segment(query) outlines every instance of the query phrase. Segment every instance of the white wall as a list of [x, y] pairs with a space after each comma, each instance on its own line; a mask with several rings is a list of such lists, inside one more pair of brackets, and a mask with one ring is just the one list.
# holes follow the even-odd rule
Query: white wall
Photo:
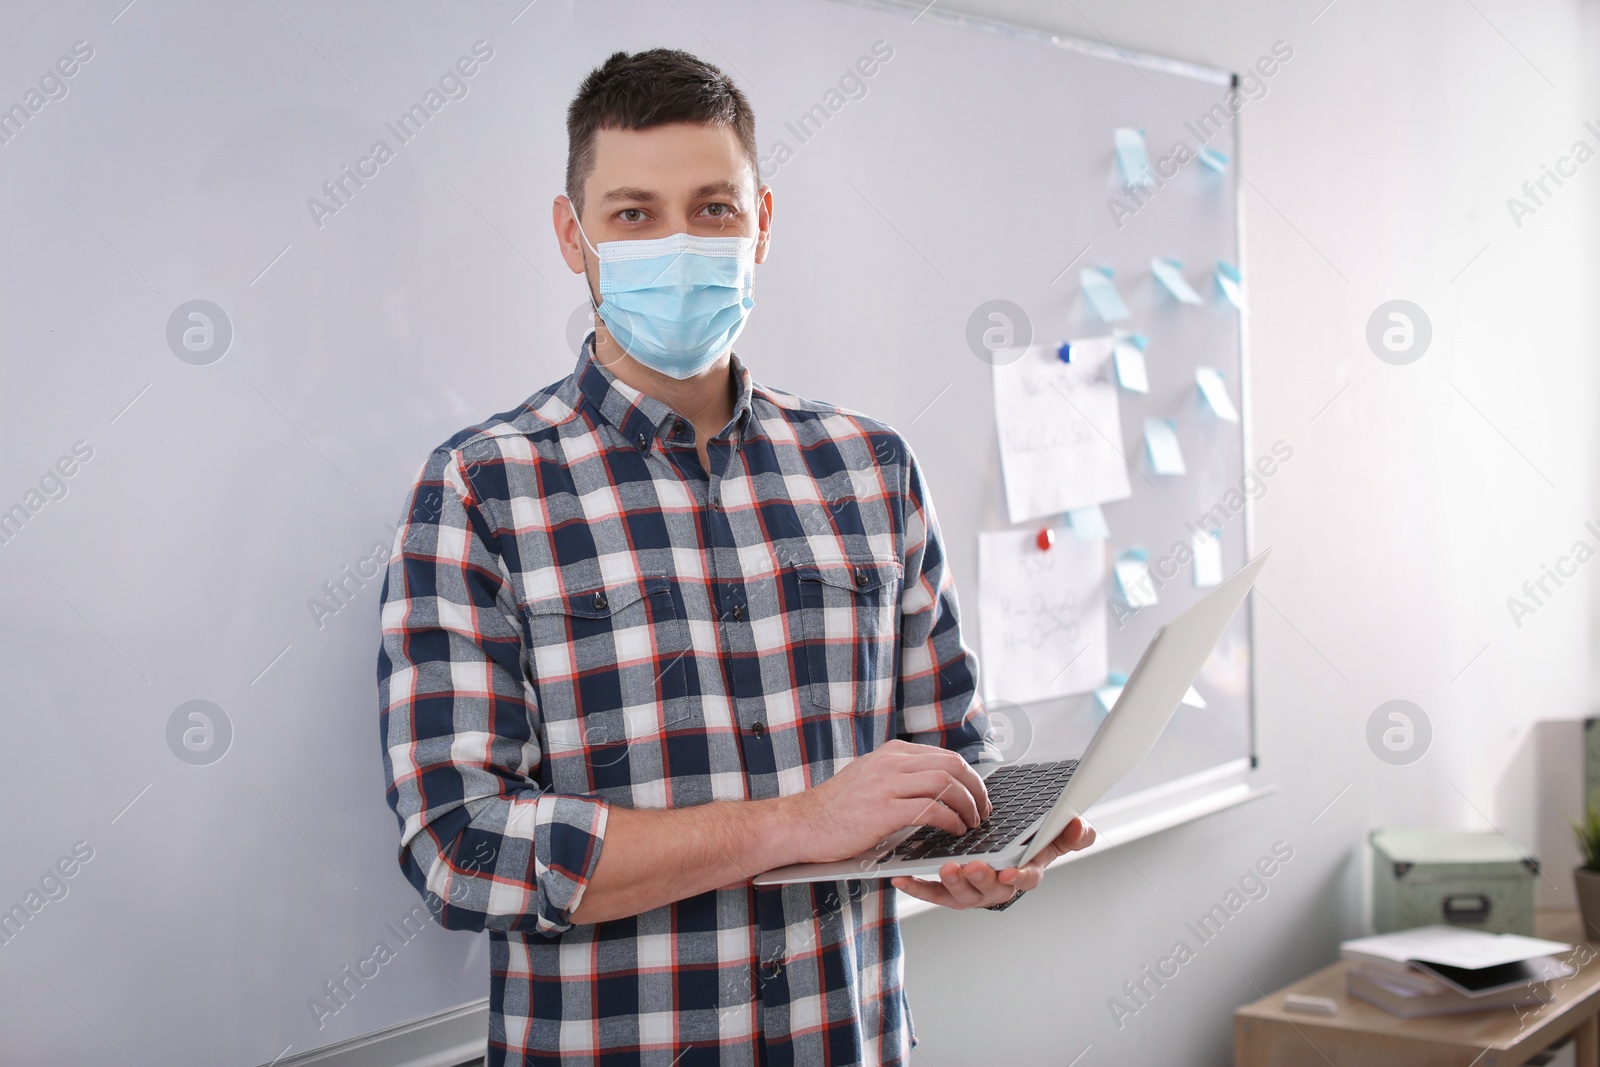
[[[1592, 708], [1596, 560], [1516, 627], [1505, 602], [1571, 545], [1600, 514], [1595, 488], [1600, 208], [1600, 159], [1591, 160], [1518, 228], [1505, 201], [1582, 138], [1600, 149], [1600, 102], [1593, 61], [1600, 35], [1594, 4], [1448, 0], [1400, 5], [1364, 0], [1229, 3], [956, 0], [945, 7], [1241, 71], [1283, 39], [1295, 55], [1244, 110], [1244, 211], [1255, 441], [1287, 440], [1296, 452], [1256, 508], [1256, 543], [1276, 547], [1258, 614], [1260, 780], [1281, 786], [1269, 799], [1053, 872], [1048, 885], [1004, 915], [935, 913], [908, 920], [908, 980], [924, 1063], [1056, 1064], [1129, 1064], [1231, 1064], [1231, 1010], [1325, 963], [1365, 922], [1365, 834], [1378, 826], [1498, 828], [1532, 848], [1535, 830], [1533, 722], [1582, 716]], [[1107, 1001], [1188, 933], [1184, 925], [1220, 899], [1280, 839], [1295, 849], [1261, 900], [1250, 904], [1119, 1029]], [[1409, 367], [1380, 363], [1364, 342], [1368, 315], [1392, 297], [1421, 304], [1434, 325], [1430, 351]], [[1384, 764], [1367, 749], [1365, 724], [1377, 705], [1400, 697], [1422, 706], [1435, 731], [1428, 754], [1409, 767]], [[1545, 898], [1565, 898], [1570, 874], [1559, 856]]]

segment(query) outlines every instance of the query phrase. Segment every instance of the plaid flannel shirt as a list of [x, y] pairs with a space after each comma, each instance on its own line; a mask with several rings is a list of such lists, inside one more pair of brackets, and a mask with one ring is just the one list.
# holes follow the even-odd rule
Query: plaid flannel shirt
[[580, 925], [570, 922], [602, 852], [610, 806], [656, 809], [791, 795], [823, 782], [854, 758], [896, 737], [955, 749], [972, 763], [998, 759], [976, 691], [976, 659], [961, 637], [954, 589], [927, 489], [905, 441], [885, 425], [852, 412], [756, 385], [735, 356], [735, 418], [708, 443], [711, 471], [702, 469], [689, 422], [592, 361], [592, 333], [574, 373], [513, 409], [456, 433], [429, 456], [412, 487], [384, 580], [377, 675], [388, 801], [401, 824], [400, 866], [444, 927], [491, 933], [490, 1064], [907, 1064], [915, 1039], [904, 993], [894, 890], [875, 880], [759, 888], [745, 882], [622, 919]]

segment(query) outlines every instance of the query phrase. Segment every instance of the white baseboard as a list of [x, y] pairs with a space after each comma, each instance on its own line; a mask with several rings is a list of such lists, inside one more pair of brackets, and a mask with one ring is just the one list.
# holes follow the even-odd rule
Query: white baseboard
[[486, 1055], [488, 999], [484, 998], [450, 1010], [365, 1035], [296, 1056], [275, 1060], [262, 1067], [460, 1067]]

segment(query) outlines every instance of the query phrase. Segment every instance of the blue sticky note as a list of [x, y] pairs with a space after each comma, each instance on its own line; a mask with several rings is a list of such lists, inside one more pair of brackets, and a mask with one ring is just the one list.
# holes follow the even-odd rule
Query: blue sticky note
[[1145, 421], [1145, 440], [1150, 464], [1155, 473], [1165, 475], [1184, 475], [1186, 471], [1176, 431], [1175, 422], [1171, 419], [1149, 416]]
[[1120, 127], [1114, 130], [1114, 145], [1118, 166], [1124, 183], [1132, 185], [1146, 185], [1154, 182], [1154, 176], [1147, 153], [1144, 131], [1138, 128]]
[[1108, 673], [1107, 683], [1094, 691], [1103, 712], [1109, 713], [1120, 696], [1126, 684], [1127, 676], [1119, 672]]
[[1144, 355], [1148, 342], [1145, 335], [1116, 330], [1114, 334], [1113, 360], [1118, 384], [1129, 391], [1147, 394], [1149, 390], [1149, 381]]
[[1153, 258], [1150, 262], [1152, 274], [1161, 285], [1175, 298], [1182, 303], [1190, 305], [1198, 305], [1203, 303], [1202, 299], [1182, 275], [1180, 262], [1174, 259]]
[[1215, 276], [1217, 285], [1227, 300], [1237, 308], [1243, 310], [1245, 305], [1242, 289], [1242, 279], [1239, 271], [1235, 266], [1219, 259], [1216, 263]]
[[1196, 371], [1196, 386], [1202, 400], [1217, 417], [1230, 422], [1239, 422], [1239, 416], [1228, 394], [1221, 371], [1208, 367], [1198, 367]]
[[1220, 174], [1225, 172], [1229, 163], [1229, 158], [1226, 154], [1206, 146], [1201, 146], [1198, 152], [1198, 157], [1201, 163], [1214, 172]]
[[1130, 549], [1118, 554], [1113, 564], [1113, 571], [1119, 596], [1129, 607], [1141, 608], [1158, 604], [1156, 588], [1148, 567], [1148, 555], [1143, 549]]
[[1105, 267], [1091, 267], [1080, 270], [1080, 280], [1085, 297], [1097, 315], [1104, 321], [1114, 321], [1130, 317], [1130, 312], [1112, 283], [1112, 269]]
[[1088, 540], [1107, 539], [1110, 535], [1109, 527], [1100, 504], [1096, 504], [1069, 510], [1067, 516], [1073, 533], [1080, 539]]

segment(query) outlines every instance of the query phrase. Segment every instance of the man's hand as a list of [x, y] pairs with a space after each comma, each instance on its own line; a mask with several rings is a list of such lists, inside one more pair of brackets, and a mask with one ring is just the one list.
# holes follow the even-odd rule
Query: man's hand
[[991, 811], [982, 780], [960, 755], [948, 749], [894, 739], [849, 763], [828, 781], [792, 798], [798, 805], [807, 840], [807, 853], [813, 862], [827, 862], [851, 858], [880, 843], [907, 826], [933, 825], [956, 836], [979, 824]]
[[894, 887], [922, 900], [953, 909], [981, 908], [1004, 903], [1020, 892], [1035, 888], [1041, 883], [1045, 867], [1061, 855], [1089, 847], [1096, 839], [1096, 830], [1079, 818], [1074, 818], [1064, 831], [1027, 864], [998, 871], [981, 861], [971, 861], [963, 865], [952, 861], [941, 866], [939, 880], [898, 877], [890, 880]]

